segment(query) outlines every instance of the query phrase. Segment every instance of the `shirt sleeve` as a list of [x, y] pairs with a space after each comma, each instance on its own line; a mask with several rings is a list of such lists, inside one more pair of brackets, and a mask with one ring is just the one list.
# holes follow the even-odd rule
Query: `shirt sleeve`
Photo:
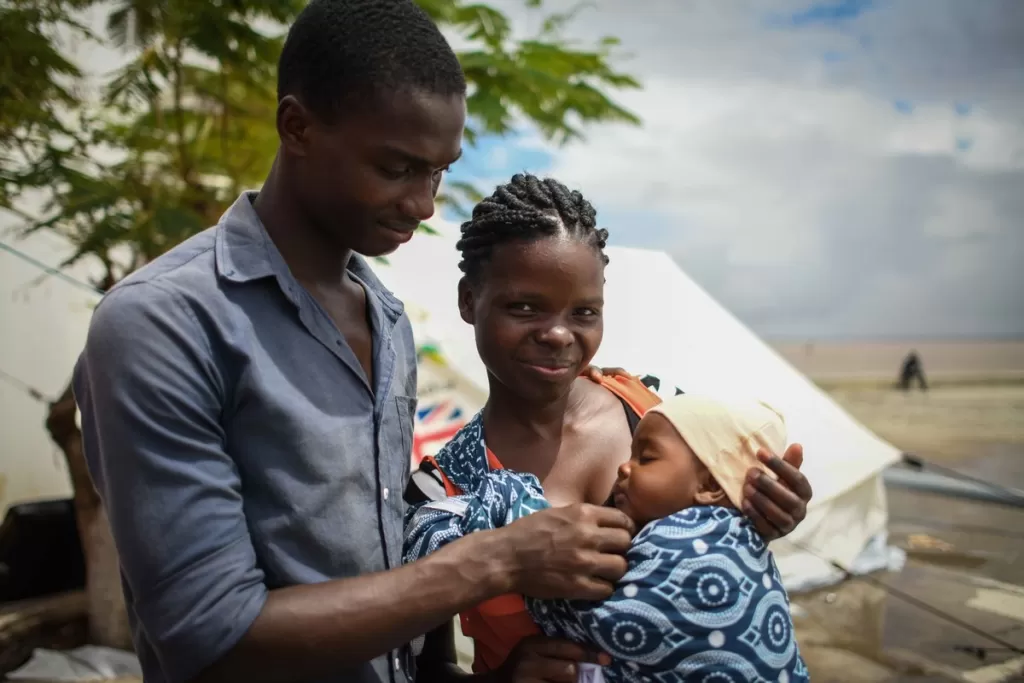
[[152, 648], [169, 682], [187, 681], [218, 660], [240, 640], [262, 609], [268, 593], [246, 525], [238, 468], [226, 450], [226, 437], [221, 422], [227, 392], [206, 334], [182, 296], [151, 282], [122, 286], [102, 300], [92, 319], [85, 348], [74, 373], [74, 392], [80, 408], [84, 450], [92, 476], [107, 513], [119, 555], [126, 597], [137, 618], [136, 635]]

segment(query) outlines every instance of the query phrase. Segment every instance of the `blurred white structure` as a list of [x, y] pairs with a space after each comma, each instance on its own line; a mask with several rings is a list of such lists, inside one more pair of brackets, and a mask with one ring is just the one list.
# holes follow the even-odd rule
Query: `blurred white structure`
[[[861, 425], [691, 281], [665, 252], [609, 246], [610, 263], [606, 275], [605, 338], [594, 364], [621, 367], [637, 374], [654, 374], [688, 392], [749, 397], [765, 400], [785, 414], [791, 440], [805, 445], [804, 471], [816, 491], [808, 517], [791, 538], [772, 545], [789, 590], [804, 589], [841, 579], [843, 573], [832, 565], [863, 571], [889, 564], [885, 535], [888, 517], [881, 471], [898, 460], [900, 452]], [[446, 436], [481, 407], [486, 395], [486, 373], [477, 355], [472, 329], [461, 320], [457, 309], [456, 288], [460, 275], [453, 228], [441, 225], [442, 237], [418, 237], [389, 258], [390, 265], [375, 268], [385, 282], [406, 304], [420, 343], [432, 348], [420, 362], [420, 400], [416, 455], [430, 454], [442, 445]]]
[[[68, 384], [74, 364], [83, 345], [93, 307], [100, 298], [98, 294], [47, 273], [31, 261], [35, 260], [50, 267], [56, 267], [73, 252], [64, 240], [52, 233], [40, 232], [23, 239], [16, 239], [9, 233], [1, 237], [4, 243], [25, 256], [0, 248], [0, 414], [0, 516], [12, 502], [70, 495], [70, 482], [63, 456], [50, 439], [44, 425], [48, 409], [45, 401], [56, 398]], [[64, 271], [85, 285], [90, 274], [87, 265], [83, 264]], [[32, 397], [29, 388], [43, 394], [43, 400]]]

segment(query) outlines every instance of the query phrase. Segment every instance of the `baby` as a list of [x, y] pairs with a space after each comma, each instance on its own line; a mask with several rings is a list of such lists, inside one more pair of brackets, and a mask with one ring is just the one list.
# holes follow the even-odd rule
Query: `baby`
[[[745, 473], [754, 465], [766, 470], [755, 457], [759, 447], [780, 454], [787, 444], [783, 417], [764, 404], [730, 404], [683, 393], [649, 410], [635, 430], [630, 461], [622, 465], [609, 502], [630, 516], [640, 529], [627, 555], [629, 569], [610, 598], [598, 602], [525, 599], [526, 608], [544, 634], [594, 646], [612, 657], [612, 665], [581, 670], [581, 680], [612, 683], [705, 681], [717, 683], [768, 682], [793, 683], [810, 680], [794, 639], [788, 599], [770, 551], [752, 524], [740, 511]], [[406, 560], [414, 560], [469, 532], [503, 526], [548, 505], [536, 476], [504, 470], [492, 470], [478, 481], [462, 481], [461, 490], [468, 492], [410, 510], [406, 533]]]
[[750, 521], [739, 512], [745, 473], [752, 466], [760, 466], [755, 453], [762, 447], [779, 454], [787, 446], [783, 418], [765, 404], [731, 405], [692, 395], [679, 395], [648, 411], [634, 433], [631, 459], [620, 467], [610, 502], [632, 518], [640, 529], [626, 557], [630, 567], [611, 598], [598, 602], [525, 600], [528, 608], [545, 634], [594, 645], [613, 657], [613, 664], [600, 673], [590, 671], [591, 680], [634, 681], [796, 682], [810, 680], [794, 639], [788, 599], [770, 551]]

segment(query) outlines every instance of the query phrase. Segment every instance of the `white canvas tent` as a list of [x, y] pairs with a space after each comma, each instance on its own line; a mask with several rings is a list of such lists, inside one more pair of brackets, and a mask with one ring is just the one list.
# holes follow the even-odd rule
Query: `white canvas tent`
[[[887, 507], [881, 472], [899, 459], [899, 451], [864, 428], [689, 279], [665, 252], [610, 246], [606, 288], [605, 337], [595, 365], [622, 367], [637, 374], [651, 373], [674, 383], [685, 392], [754, 397], [768, 402], [785, 414], [792, 441], [803, 443], [806, 457], [803, 469], [816, 491], [806, 520], [791, 537], [772, 546], [790, 591], [821, 585], [843, 577], [833, 564], [857, 571], [870, 571], [886, 564]], [[383, 280], [406, 304], [420, 344], [434, 349], [420, 363], [420, 406], [417, 425], [417, 456], [435, 452], [455, 429], [481, 407], [486, 396], [486, 374], [476, 352], [472, 329], [459, 318], [455, 292], [460, 274], [452, 229], [447, 226], [440, 237], [419, 236], [389, 258], [390, 265], [375, 268]]]
[[[898, 451], [861, 426], [694, 284], [664, 252], [612, 247], [607, 275], [605, 339], [595, 364], [624, 367], [636, 373], [653, 372], [690, 393], [742, 393], [766, 400], [786, 414], [792, 440], [804, 443], [807, 458], [803, 468], [816, 490], [809, 516], [789, 541], [780, 541], [773, 547], [791, 591], [841, 578], [830, 563], [865, 571], [885, 563], [886, 502], [880, 472], [898, 459]], [[479, 360], [471, 328], [460, 320], [456, 305], [456, 285], [460, 275], [453, 226], [441, 224], [442, 237], [419, 236], [389, 258], [391, 265], [376, 267], [382, 278], [406, 304], [420, 344], [437, 352], [425, 353], [420, 364], [420, 401], [414, 458], [436, 451], [459, 426], [481, 407], [486, 397], [486, 374]], [[95, 295], [51, 277], [32, 287], [40, 272], [29, 264], [4, 253], [4, 331], [2, 347], [6, 369], [32, 385], [54, 392], [64, 385], [83, 342]], [[2, 424], [7, 446], [0, 463], [0, 507], [23, 500], [69, 494], [66, 472], [42, 427], [46, 407], [12, 386], [4, 385]], [[19, 243], [42, 262], [56, 266], [65, 255], [59, 245]]]
[[[83, 283], [77, 286], [47, 273], [41, 266], [57, 267], [72, 251], [71, 246], [52, 233], [40, 232], [19, 240], [4, 232], [0, 223], [0, 238], [12, 251], [0, 249], [0, 371], [0, 435], [3, 439], [0, 455], [0, 520], [10, 505], [30, 500], [71, 496], [70, 478], [62, 455], [52, 442], [44, 426], [48, 411], [47, 401], [57, 397], [69, 381], [74, 363], [84, 343], [93, 307], [100, 297], [83, 284], [91, 274], [83, 264], [65, 270], [68, 276]], [[43, 395], [35, 398], [32, 391]]]

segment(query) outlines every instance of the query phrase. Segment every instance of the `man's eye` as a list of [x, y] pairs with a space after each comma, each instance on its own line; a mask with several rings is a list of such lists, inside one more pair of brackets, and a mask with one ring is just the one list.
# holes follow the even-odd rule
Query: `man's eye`
[[537, 311], [531, 304], [525, 303], [513, 303], [509, 305], [509, 309], [515, 312], [524, 313], [533, 313]]
[[582, 317], [594, 317], [599, 315], [599, 311], [594, 308], [581, 308], [575, 310], [575, 315]]
[[407, 177], [412, 170], [407, 167], [380, 167], [380, 172], [386, 177], [393, 180], [398, 180]]

